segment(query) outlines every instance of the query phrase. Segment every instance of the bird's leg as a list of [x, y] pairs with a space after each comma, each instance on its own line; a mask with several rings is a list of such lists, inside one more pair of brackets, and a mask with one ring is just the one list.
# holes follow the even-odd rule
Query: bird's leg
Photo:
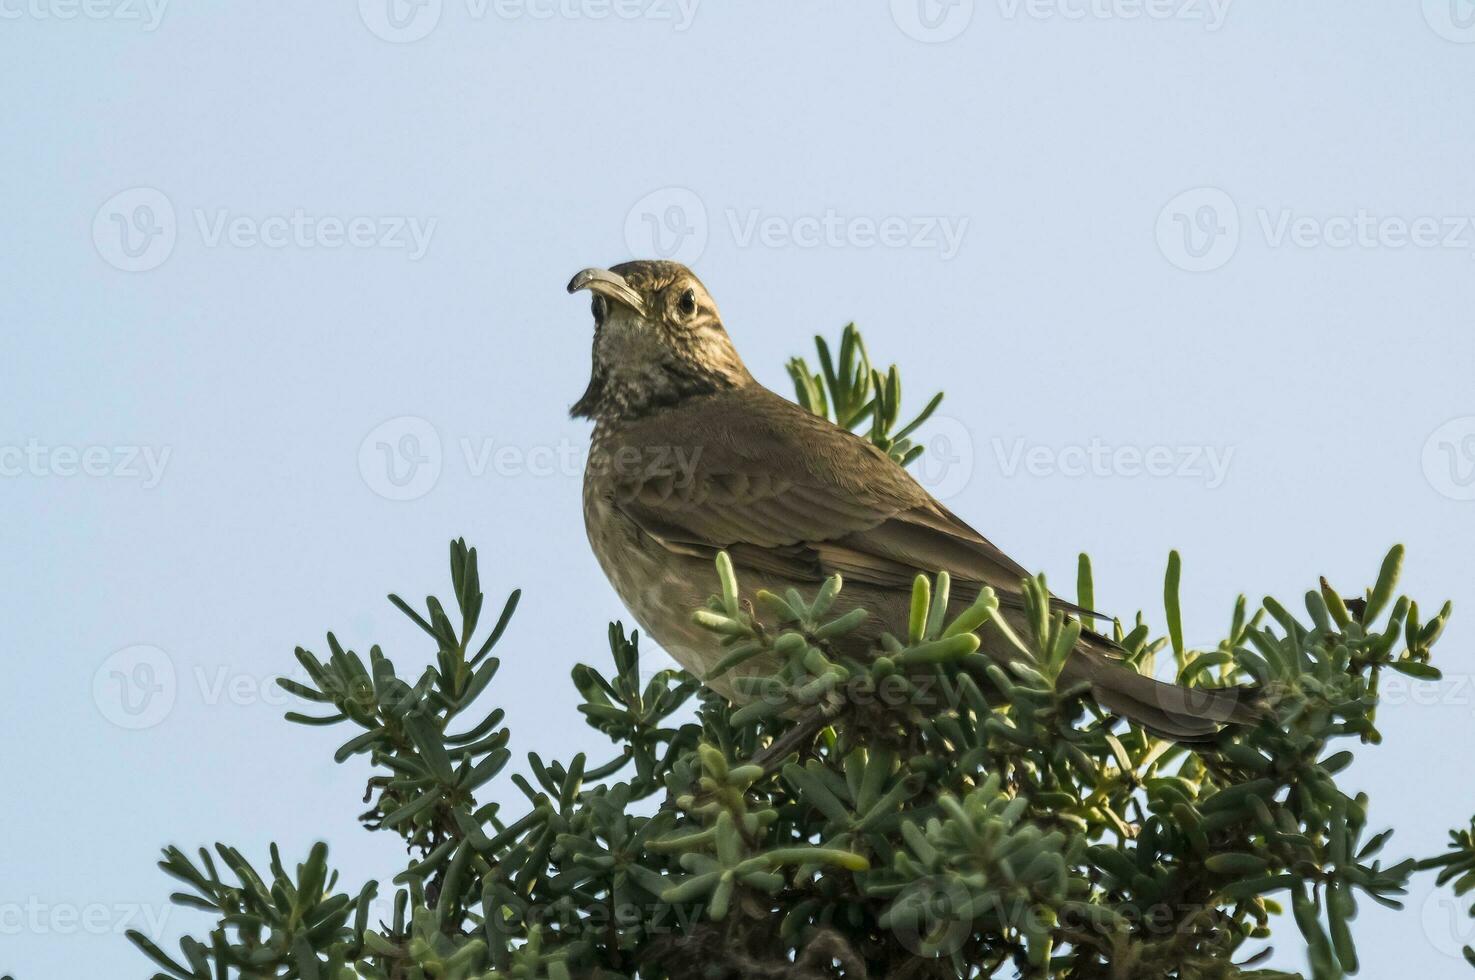
[[838, 717], [843, 709], [843, 701], [831, 700], [813, 706], [800, 717], [795, 726], [774, 741], [753, 760], [754, 764], [761, 766], [765, 773], [773, 771], [788, 755], [806, 744]]

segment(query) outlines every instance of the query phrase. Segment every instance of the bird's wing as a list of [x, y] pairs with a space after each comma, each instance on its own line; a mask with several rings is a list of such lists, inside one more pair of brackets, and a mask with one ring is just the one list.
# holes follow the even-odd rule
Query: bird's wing
[[[850, 581], [906, 588], [917, 574], [947, 570], [955, 579], [991, 585], [1001, 592], [1014, 592], [1029, 572], [937, 502], [899, 466], [867, 441], [755, 385], [675, 406], [623, 427], [610, 451], [617, 461], [609, 484], [613, 503], [645, 531], [673, 552], [705, 556], [726, 549], [739, 564], [802, 581], [818, 581], [838, 571]], [[628, 465], [617, 465], [622, 452]]]

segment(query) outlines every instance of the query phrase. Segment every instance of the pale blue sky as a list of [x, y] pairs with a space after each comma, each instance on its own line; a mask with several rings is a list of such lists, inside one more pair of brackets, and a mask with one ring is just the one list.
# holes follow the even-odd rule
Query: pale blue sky
[[[758, 377], [786, 391], [783, 360], [855, 318], [879, 359], [901, 363], [912, 397], [949, 392], [924, 471], [950, 505], [1026, 564], [1067, 582], [1080, 549], [1096, 557], [1102, 606], [1121, 613], [1157, 604], [1166, 552], [1183, 551], [1188, 637], [1214, 643], [1239, 590], [1293, 601], [1322, 574], [1356, 592], [1395, 540], [1408, 544], [1407, 587], [1427, 605], [1457, 602], [1441, 653], [1449, 681], [1396, 692], [1381, 718], [1387, 744], [1362, 754], [1344, 784], [1372, 793], [1371, 824], [1397, 826], [1390, 855], [1433, 853], [1475, 807], [1465, 753], [1475, 726], [1475, 583], [1469, 569], [1475, 517], [1475, 226], [1475, 11], [1466, 0], [1393, 5], [1187, 0], [962, 0], [951, 5], [545, 0], [221, 4], [119, 0], [0, 0], [1, 391], [0, 592], [9, 667], [0, 884], [0, 968], [20, 979], [147, 975], [121, 931], [135, 926], [171, 939], [204, 919], [164, 905], [172, 884], [152, 866], [161, 845], [229, 841], [258, 858], [272, 839], [298, 857], [322, 837], [350, 880], [391, 875], [403, 859], [392, 838], [356, 827], [364, 766], [331, 763], [340, 733], [289, 727], [269, 682], [330, 627], [360, 650], [375, 641], [412, 670], [429, 652], [382, 596], [446, 592], [445, 542], [462, 534], [481, 549], [488, 590], [525, 589], [496, 688], [519, 749], [564, 756], [599, 743], [574, 714], [568, 667], [604, 655], [604, 623], [623, 614], [583, 541], [577, 476], [588, 427], [565, 413], [586, 382], [590, 318], [562, 286], [576, 269], [658, 251], [692, 260]], [[1402, 915], [1363, 905], [1363, 976], [1464, 976], [1447, 908], [1421, 881]], [[119, 675], [163, 692], [120, 702]], [[1300, 946], [1288, 931], [1277, 961], [1300, 966]]]

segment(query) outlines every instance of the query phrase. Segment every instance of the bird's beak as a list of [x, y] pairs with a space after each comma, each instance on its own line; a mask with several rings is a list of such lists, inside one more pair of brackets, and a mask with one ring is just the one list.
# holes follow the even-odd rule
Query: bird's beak
[[646, 315], [643, 297], [629, 285], [623, 277], [611, 271], [598, 268], [587, 268], [578, 273], [568, 282], [567, 291], [572, 294], [586, 289], [611, 301], [619, 303], [629, 308], [642, 318]]

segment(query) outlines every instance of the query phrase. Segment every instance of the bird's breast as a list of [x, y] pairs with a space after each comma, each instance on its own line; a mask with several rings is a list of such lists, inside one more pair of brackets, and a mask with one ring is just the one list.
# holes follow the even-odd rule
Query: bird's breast
[[648, 535], [617, 506], [612, 486], [592, 472], [586, 472], [583, 503], [587, 537], [596, 557], [610, 584], [643, 631], [686, 668], [700, 675], [718, 654], [716, 640], [692, 622], [692, 613], [703, 606], [706, 597], [716, 590], [716, 573], [707, 563], [672, 553]]

